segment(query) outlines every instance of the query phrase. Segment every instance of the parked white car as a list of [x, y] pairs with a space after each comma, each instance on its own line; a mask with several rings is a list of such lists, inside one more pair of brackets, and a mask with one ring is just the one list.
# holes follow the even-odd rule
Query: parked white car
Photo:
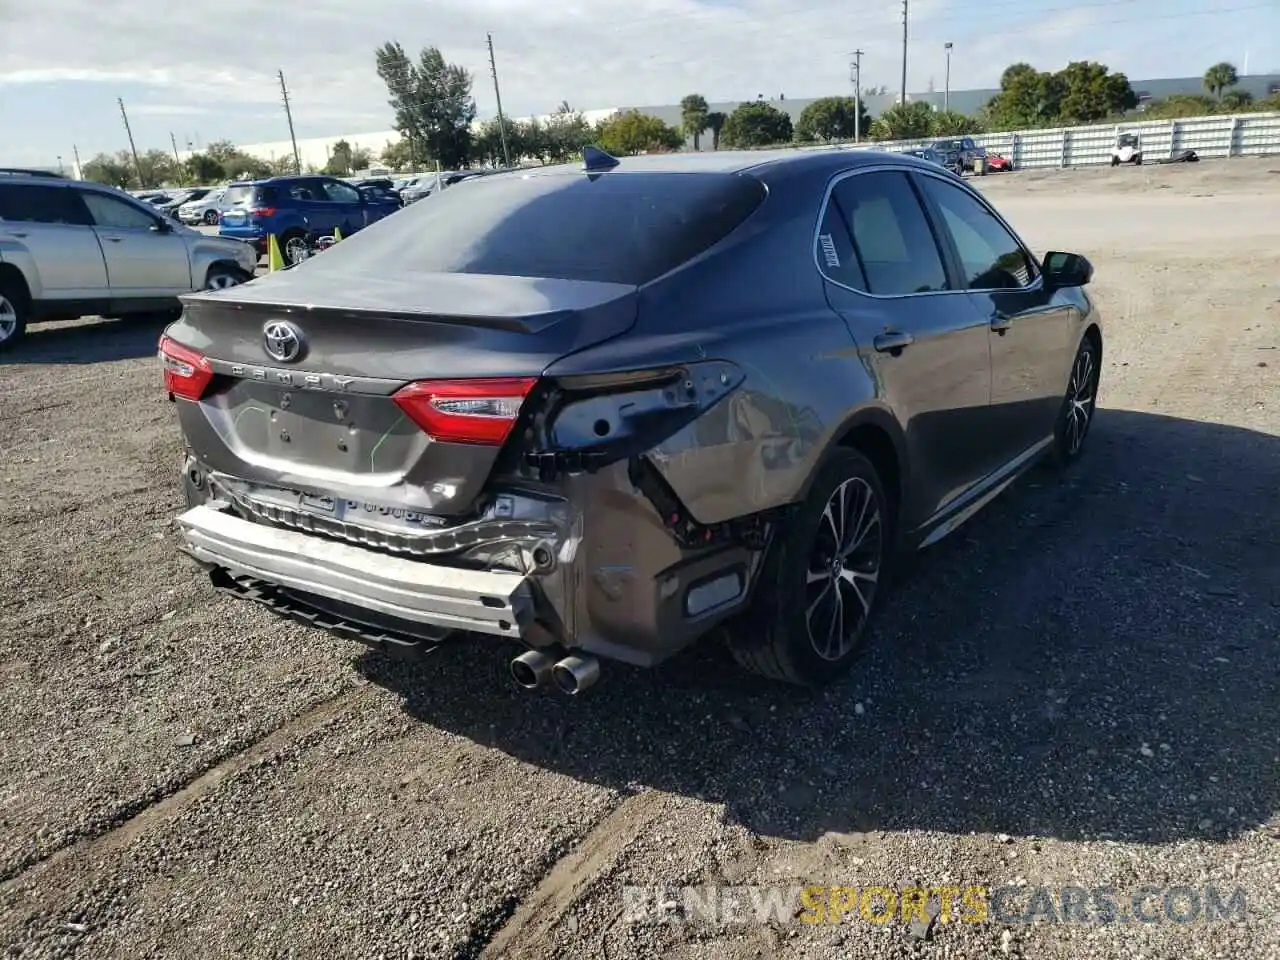
[[219, 222], [223, 201], [226, 191], [225, 186], [210, 192], [200, 199], [186, 203], [179, 207], [177, 213], [179, 219], [185, 224], [196, 224], [215, 225]]
[[257, 265], [257, 251], [241, 241], [204, 235], [177, 222], [153, 205], [137, 199], [121, 190], [37, 171], [0, 169], [0, 352], [12, 346], [22, 337], [28, 322], [95, 316], [110, 318], [149, 313], [178, 315], [180, 295], [195, 291], [231, 287], [252, 279]]

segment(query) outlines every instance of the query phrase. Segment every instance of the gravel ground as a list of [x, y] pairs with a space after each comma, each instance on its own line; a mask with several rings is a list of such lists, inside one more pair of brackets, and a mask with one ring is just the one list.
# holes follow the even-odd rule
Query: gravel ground
[[[446, 649], [416, 667], [397, 664], [217, 595], [175, 552], [169, 522], [179, 508], [177, 435], [153, 359], [156, 328], [89, 322], [37, 328], [0, 369], [0, 903], [0, 939], [12, 957], [175, 958], [235, 957], [798, 958], [1280, 958], [1275, 919], [1280, 913], [1280, 531], [1274, 489], [1280, 470], [1280, 274], [1280, 162], [1259, 161], [992, 176], [980, 183], [1035, 246], [1086, 251], [1098, 266], [1094, 290], [1109, 321], [1101, 407], [1087, 458], [1065, 479], [1036, 472], [946, 542], [914, 559], [882, 620], [865, 665], [843, 684], [817, 694], [775, 687], [741, 676], [713, 643], [650, 673], [616, 667], [583, 699], [519, 692], [504, 676], [508, 651], [483, 643]], [[1208, 885], [1246, 891], [1249, 920], [1210, 924], [868, 923], [855, 912], [842, 924], [627, 922], [623, 885], [789, 886], [798, 885]]]

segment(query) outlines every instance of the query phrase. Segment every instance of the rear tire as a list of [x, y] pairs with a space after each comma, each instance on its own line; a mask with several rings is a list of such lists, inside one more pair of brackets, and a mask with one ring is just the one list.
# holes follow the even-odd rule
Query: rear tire
[[892, 541], [892, 513], [875, 466], [857, 450], [840, 448], [820, 467], [807, 498], [788, 525], [779, 530], [764, 564], [747, 616], [731, 630], [730, 646], [737, 663], [759, 675], [800, 685], [815, 686], [834, 681], [846, 673], [861, 653], [886, 580]]
[[23, 338], [29, 317], [29, 297], [26, 288], [16, 280], [0, 277], [0, 353], [12, 348]]
[[303, 231], [287, 231], [281, 238], [281, 255], [286, 265], [293, 266], [308, 258], [309, 248], [306, 236]]

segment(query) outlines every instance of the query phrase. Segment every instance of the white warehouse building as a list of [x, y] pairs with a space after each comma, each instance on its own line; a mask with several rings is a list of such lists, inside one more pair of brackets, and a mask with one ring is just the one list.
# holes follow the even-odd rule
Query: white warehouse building
[[[321, 168], [327, 163], [334, 144], [341, 140], [347, 141], [353, 149], [368, 150], [377, 159], [385, 148], [401, 139], [400, 132], [393, 130], [339, 134], [333, 136], [301, 139], [297, 141], [299, 157], [304, 168], [309, 166]], [[276, 141], [250, 144], [236, 144], [241, 151], [267, 161], [292, 156], [293, 150], [291, 140]], [[587, 122], [593, 124], [617, 114], [618, 108], [581, 111]], [[535, 118], [540, 122], [547, 122], [553, 115], [543, 115]], [[472, 128], [478, 130], [484, 121], [476, 120]], [[187, 151], [182, 154], [183, 159], [198, 151]], [[525, 121], [531, 118], [511, 118]]]

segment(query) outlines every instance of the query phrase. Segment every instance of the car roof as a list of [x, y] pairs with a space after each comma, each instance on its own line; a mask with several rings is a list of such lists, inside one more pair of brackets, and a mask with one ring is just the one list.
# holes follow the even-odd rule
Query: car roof
[[[750, 172], [768, 179], [769, 175], [828, 175], [862, 166], [897, 165], [919, 169], [931, 167], [919, 158], [868, 147], [839, 145], [831, 147], [799, 148], [782, 148], [767, 150], [730, 150], [646, 155], [618, 158], [618, 165], [599, 172], [613, 175], [629, 173], [711, 173], [732, 174]], [[523, 168], [488, 175], [496, 179], [524, 176], [583, 174], [582, 162], [550, 166]]]

